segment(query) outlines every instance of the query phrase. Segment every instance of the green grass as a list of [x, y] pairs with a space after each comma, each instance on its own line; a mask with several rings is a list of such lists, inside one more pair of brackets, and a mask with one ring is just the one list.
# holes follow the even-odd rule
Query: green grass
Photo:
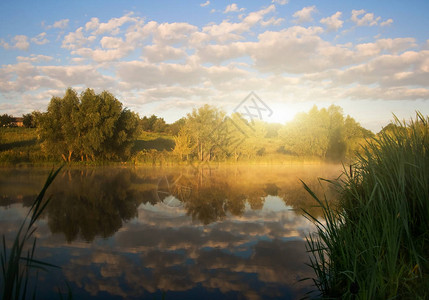
[[37, 139], [37, 133], [35, 128], [0, 128], [0, 165], [16, 165], [22, 163], [38, 163], [52, 161], [56, 160], [43, 152], [39, 142]]
[[316, 224], [317, 231], [306, 238], [312, 267], [315, 273], [314, 282], [323, 298], [360, 299], [429, 299], [429, 123], [428, 119], [419, 114], [417, 119], [406, 124], [396, 120], [398, 127], [390, 133], [384, 133], [372, 140], [364, 149], [363, 153], [357, 157], [357, 164], [344, 172], [342, 180], [333, 182], [341, 192], [342, 197], [335, 209], [327, 199], [319, 199], [304, 183], [304, 186], [323, 209], [324, 220], [318, 220], [307, 213], [306, 216]]
[[[35, 300], [37, 283], [32, 284], [30, 281], [32, 270], [45, 270], [50, 267], [56, 267], [56, 266], [40, 261], [35, 258], [36, 242], [37, 239], [33, 236], [36, 230], [35, 223], [49, 203], [50, 198], [44, 201], [44, 196], [46, 191], [54, 179], [61, 169], [60, 167], [57, 171], [50, 173], [41, 191], [32, 205], [17, 233], [10, 251], [7, 248], [5, 236], [2, 237], [2, 247], [0, 251], [1, 278], [0, 291], [3, 300], [16, 299], [27, 299], [28, 296]], [[32, 244], [28, 247], [28, 243]]]

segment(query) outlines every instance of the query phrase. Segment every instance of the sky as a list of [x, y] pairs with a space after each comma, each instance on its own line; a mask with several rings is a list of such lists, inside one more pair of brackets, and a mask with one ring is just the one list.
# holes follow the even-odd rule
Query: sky
[[124, 105], [141, 116], [155, 114], [171, 123], [204, 104], [215, 105], [230, 114], [242, 108], [252, 92], [260, 106], [270, 113], [260, 116], [264, 121], [284, 123], [290, 121], [298, 112], [307, 111], [313, 106], [326, 107], [332, 104], [341, 106], [345, 114], [353, 117], [363, 126], [376, 132], [391, 121], [394, 114], [401, 119], [409, 120], [418, 111], [429, 116], [429, 0], [394, 1], [339, 1], [293, 0], [223, 1], [210, 0], [192, 1], [99, 0], [83, 1], [4, 1], [0, 2], [0, 114], [6, 113], [17, 116], [36, 110], [45, 111], [52, 96], [62, 96], [69, 86], [79, 92], [92, 87], [96, 92], [111, 91]]

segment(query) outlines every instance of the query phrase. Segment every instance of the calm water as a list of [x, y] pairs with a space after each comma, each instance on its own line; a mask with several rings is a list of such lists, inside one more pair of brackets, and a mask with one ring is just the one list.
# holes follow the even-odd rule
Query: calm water
[[[36, 256], [40, 259], [61, 266], [60, 270], [39, 273], [39, 298], [58, 298], [58, 287], [65, 291], [66, 282], [71, 286], [75, 299], [143, 299], [162, 299], [163, 292], [167, 299], [297, 299], [312, 289], [311, 281], [298, 281], [313, 274], [306, 264], [305, 235], [314, 228], [301, 214], [302, 207], [320, 215], [313, 202], [303, 189], [299, 178], [321, 194], [322, 189], [316, 177], [335, 178], [340, 174], [341, 166], [317, 166], [241, 167], [195, 168], [100, 168], [68, 169], [61, 172], [48, 192], [53, 198], [37, 228], [38, 246]], [[0, 169], [0, 230], [10, 245], [16, 231], [48, 174], [49, 169]], [[325, 192], [335, 197], [334, 192], [325, 186]]]

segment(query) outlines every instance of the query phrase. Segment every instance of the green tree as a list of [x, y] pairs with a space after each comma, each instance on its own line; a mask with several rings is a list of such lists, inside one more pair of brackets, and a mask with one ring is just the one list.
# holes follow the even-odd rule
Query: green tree
[[284, 128], [280, 130], [279, 134], [285, 143], [285, 150], [298, 155], [309, 156], [317, 156], [323, 158], [325, 157], [329, 141], [328, 135], [329, 131], [329, 115], [327, 110], [325, 109], [318, 110], [317, 106], [315, 106], [307, 113], [299, 113], [290, 123], [286, 124]]
[[34, 127], [34, 125], [33, 114], [31, 113], [27, 113], [29, 114], [23, 114], [23, 123], [24, 127], [29, 128]]
[[344, 132], [345, 126], [342, 108], [338, 106], [332, 105], [327, 110], [329, 116], [328, 139], [328, 146], [326, 152], [326, 158], [332, 161], [341, 161], [345, 156], [347, 148]]
[[4, 114], [2, 115], [0, 115], [0, 126], [3, 127], [7, 127], [11, 126], [11, 125], [13, 121], [13, 117], [12, 115]]
[[180, 156], [180, 160], [183, 160], [184, 155], [188, 159], [189, 154], [191, 154], [193, 150], [193, 147], [190, 135], [189, 133], [184, 131], [180, 131], [178, 135], [174, 137], [175, 145], [173, 152], [178, 155]]
[[127, 109], [122, 109], [122, 104], [110, 93], [105, 91], [97, 95], [90, 89], [85, 90], [79, 97], [75, 91], [68, 88], [63, 98], [53, 97], [46, 112], [39, 119], [39, 133], [43, 141], [42, 145], [45, 150], [61, 156], [66, 162], [78, 158], [85, 160], [100, 158], [104, 159], [125, 158], [130, 154], [130, 150], [138, 132], [138, 116]]
[[160, 132], [158, 133], [166, 132], [168, 126], [163, 118], [157, 118], [152, 127], [152, 130], [155, 132]]
[[175, 136], [177, 136], [182, 127], [184, 126], [186, 122], [186, 117], [185, 119], [184, 117], [180, 119], [171, 124], [170, 125], [168, 129], [169, 133]]
[[219, 137], [222, 123], [225, 117], [225, 113], [217, 108], [206, 104], [198, 109], [194, 109], [191, 113], [187, 115], [185, 124], [179, 133], [186, 134], [190, 137], [193, 151], [199, 161], [214, 159], [219, 146], [222, 141]]

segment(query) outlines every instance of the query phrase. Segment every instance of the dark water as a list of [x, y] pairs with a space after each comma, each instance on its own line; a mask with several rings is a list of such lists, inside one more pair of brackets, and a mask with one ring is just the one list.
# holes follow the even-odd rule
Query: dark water
[[[336, 178], [342, 169], [338, 166], [306, 166], [260, 167], [252, 166], [202, 168], [102, 168], [66, 169], [61, 172], [47, 193], [54, 197], [38, 224], [37, 235], [38, 241], [37, 258], [58, 265], [62, 269], [39, 273], [38, 293], [41, 299], [58, 298], [58, 288], [65, 292], [66, 282], [72, 288], [74, 299], [161, 299], [164, 293], [166, 299], [298, 299], [313, 289], [311, 281], [299, 281], [314, 274], [305, 264], [309, 260], [305, 251], [305, 235], [314, 228], [302, 215], [303, 207], [316, 215], [320, 214], [313, 201], [302, 188], [299, 178], [318, 192], [323, 192], [316, 177]], [[0, 234], [4, 234], [9, 245], [34, 198], [41, 188], [49, 170], [45, 169], [0, 169]], [[331, 190], [325, 186], [325, 192], [335, 197]]]

